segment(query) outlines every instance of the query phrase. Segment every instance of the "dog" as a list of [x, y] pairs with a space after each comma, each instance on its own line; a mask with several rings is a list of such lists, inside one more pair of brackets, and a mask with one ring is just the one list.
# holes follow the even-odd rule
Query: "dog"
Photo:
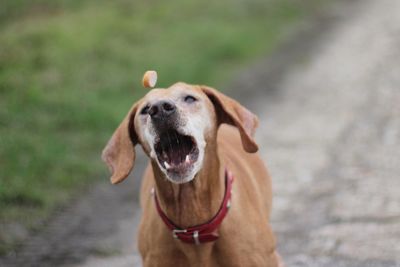
[[112, 172], [111, 183], [116, 184], [122, 182], [133, 168], [135, 159], [135, 147], [139, 143], [150, 160], [142, 181], [140, 200], [143, 212], [139, 228], [138, 247], [145, 267], [152, 266], [192, 266], [196, 267], [219, 266], [260, 266], [267, 267], [284, 266], [275, 248], [276, 244], [269, 222], [272, 198], [270, 177], [262, 161], [257, 153], [259, 147], [253, 137], [258, 124], [258, 118], [235, 100], [208, 86], [194, 85], [178, 82], [166, 89], [152, 89], [141, 99], [135, 103], [114, 133], [103, 151], [102, 157]]

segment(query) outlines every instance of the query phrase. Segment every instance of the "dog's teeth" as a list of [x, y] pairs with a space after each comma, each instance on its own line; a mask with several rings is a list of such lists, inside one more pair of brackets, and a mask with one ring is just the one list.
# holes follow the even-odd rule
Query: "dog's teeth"
[[166, 162], [164, 162], [164, 164], [167, 170], [171, 168], [171, 166]]
[[185, 163], [190, 163], [190, 160], [189, 155], [187, 155], [185, 161]]

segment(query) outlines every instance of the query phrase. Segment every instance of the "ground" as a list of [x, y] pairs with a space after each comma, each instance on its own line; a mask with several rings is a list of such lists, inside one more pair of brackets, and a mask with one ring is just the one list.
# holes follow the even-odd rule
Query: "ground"
[[262, 125], [257, 140], [262, 140], [263, 154], [274, 179], [274, 207], [273, 224], [278, 236], [280, 249], [289, 266], [400, 266], [400, 181], [398, 176], [400, 172], [400, 78], [398, 74], [400, 70], [400, 34], [399, 1], [381, 1], [364, 1], [351, 10], [353, 16], [341, 19], [330, 33], [326, 34], [318, 47], [291, 71], [285, 74], [285, 78], [279, 83], [277, 93], [262, 104], [261, 117]]
[[[400, 54], [400, 2], [395, 0], [367, 0], [341, 5], [313, 28], [307, 29], [271, 58], [263, 60], [232, 82], [233, 94], [259, 115], [261, 123], [257, 135], [263, 157], [273, 178], [274, 196], [272, 224], [278, 239], [278, 248], [288, 266], [302, 267], [321, 266], [400, 266], [400, 181], [398, 176], [400, 172]], [[8, 267], [31, 261], [32, 266], [51, 266], [55, 264], [69, 266], [140, 266], [135, 244], [135, 230], [140, 212], [137, 208], [136, 200], [141, 168], [137, 168], [133, 178], [117, 187], [101, 184], [81, 197], [48, 225], [47, 230], [29, 241], [19, 255], [10, 255], [5, 262]], [[143, 166], [144, 159], [136, 165]]]

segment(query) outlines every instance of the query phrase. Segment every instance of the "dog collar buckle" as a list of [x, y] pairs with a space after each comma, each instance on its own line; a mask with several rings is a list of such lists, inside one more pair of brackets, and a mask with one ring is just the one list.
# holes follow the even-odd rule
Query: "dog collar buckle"
[[188, 231], [185, 229], [173, 229], [172, 231], [172, 235], [175, 239], [179, 239], [178, 235], [176, 234], [181, 233], [185, 233]]
[[196, 245], [200, 245], [199, 236], [199, 231], [194, 231], [193, 234], [193, 238], [195, 242]]

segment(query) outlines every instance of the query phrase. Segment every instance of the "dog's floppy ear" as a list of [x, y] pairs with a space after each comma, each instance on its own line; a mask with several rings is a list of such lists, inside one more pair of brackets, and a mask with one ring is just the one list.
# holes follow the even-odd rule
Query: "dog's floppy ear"
[[103, 161], [107, 164], [112, 174], [111, 179], [111, 184], [116, 184], [122, 182], [129, 174], [133, 167], [135, 159], [135, 146], [138, 142], [138, 138], [135, 131], [134, 124], [134, 118], [137, 109], [138, 103], [136, 103], [131, 109], [122, 122], [115, 131], [110, 139], [107, 144], [102, 153], [102, 157]]
[[250, 153], [254, 153], [258, 151], [258, 146], [253, 138], [256, 129], [258, 125], [258, 120], [257, 116], [252, 113], [233, 99], [223, 94], [212, 88], [205, 86], [200, 86], [202, 90], [209, 98], [214, 105], [216, 111], [219, 124], [226, 123], [237, 127], [240, 133], [242, 143], [244, 150]]

